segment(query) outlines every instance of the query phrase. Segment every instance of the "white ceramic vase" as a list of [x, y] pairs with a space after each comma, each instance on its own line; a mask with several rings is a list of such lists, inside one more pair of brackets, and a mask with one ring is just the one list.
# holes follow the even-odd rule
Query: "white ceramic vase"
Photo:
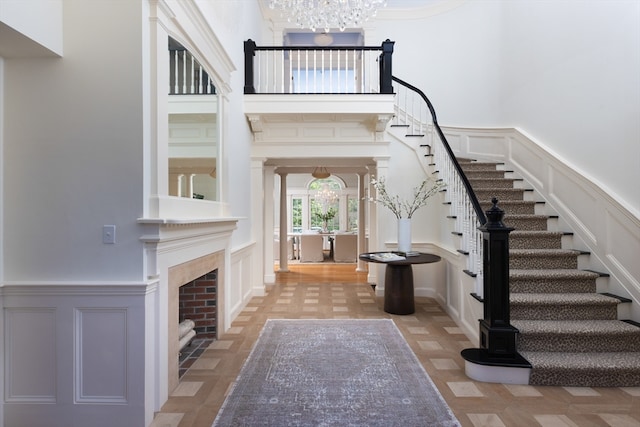
[[398, 221], [398, 235], [397, 233], [398, 251], [401, 252], [411, 252], [411, 218], [399, 218]]

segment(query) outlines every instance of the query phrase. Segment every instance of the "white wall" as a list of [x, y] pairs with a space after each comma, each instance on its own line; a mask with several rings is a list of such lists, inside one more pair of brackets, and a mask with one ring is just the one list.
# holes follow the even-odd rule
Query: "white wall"
[[636, 185], [640, 180], [640, 55], [640, 3], [634, 0], [609, 2], [572, 0], [560, 2], [546, 2], [526, 1], [504, 2], [504, 37], [502, 41], [502, 60], [498, 67], [503, 70], [500, 105], [503, 124], [520, 128], [571, 166], [594, 181], [617, 200], [640, 216], [640, 194]]
[[[468, 1], [459, 7], [421, 19], [407, 18], [375, 21], [375, 33], [378, 39], [373, 44], [377, 44], [388, 38], [395, 42], [393, 57], [393, 75], [418, 87], [427, 95], [434, 105], [441, 124], [485, 125], [495, 123], [499, 118], [498, 97], [500, 85], [499, 69], [501, 30], [501, 7], [499, 2], [483, 1]], [[415, 13], [416, 17], [423, 15]]]
[[[31, 7], [27, 12], [36, 28], [43, 19], [41, 44], [47, 42], [50, 26], [66, 24], [57, 48], [64, 46], [64, 57], [19, 55], [4, 58], [2, 101], [2, 265], [3, 344], [2, 363], [5, 395], [1, 425], [60, 426], [73, 425], [144, 425], [146, 397], [151, 390], [145, 390], [145, 317], [156, 286], [145, 282], [141, 229], [136, 220], [142, 215], [143, 197], [142, 39], [143, 7], [142, 2], [66, 1], [37, 2], [20, 2]], [[116, 244], [102, 243], [102, 228], [106, 224], [116, 225]], [[23, 29], [30, 37], [40, 37], [34, 29], [29, 24]]]
[[229, 96], [225, 137], [225, 150], [229, 190], [226, 194], [232, 215], [240, 218], [237, 229], [232, 236], [232, 247], [242, 246], [256, 238], [251, 229], [256, 225], [249, 221], [251, 214], [251, 198], [252, 194], [250, 174], [250, 150], [253, 139], [243, 110], [244, 102], [244, 59], [243, 42], [248, 39], [259, 40], [265, 25], [256, 1], [216, 0], [215, 2], [199, 0], [195, 1], [202, 9], [219, 39], [226, 49], [232, 60], [236, 70], [231, 76], [231, 92]]
[[[6, 24], [12, 31], [2, 32], [3, 37], [12, 37], [18, 34], [33, 41], [56, 54], [61, 55], [63, 50], [63, 0], [1, 0], [0, 5], [0, 24]], [[19, 43], [25, 46], [23, 41], [18, 38], [10, 41], [13, 43]], [[7, 51], [12, 51], [11, 47], [1, 46], [7, 48]]]
[[393, 63], [393, 74], [423, 90], [434, 104], [440, 124], [479, 127], [517, 127], [575, 169], [595, 182], [638, 216], [640, 205], [636, 184], [640, 179], [640, 119], [640, 3], [634, 0], [624, 0], [612, 2], [571, 0], [560, 2], [527, 0], [501, 1], [466, 1], [460, 6], [422, 20], [376, 20], [376, 35], [381, 39], [389, 38], [396, 42]]
[[[141, 95], [141, 5], [137, 2], [75, 2], [65, 4], [64, 59], [51, 58], [31, 59], [10, 58], [5, 61], [5, 81], [9, 82], [4, 90], [4, 157], [12, 160], [4, 164], [4, 244], [6, 249], [4, 277], [5, 281], [24, 281], [83, 280], [99, 277], [105, 280], [141, 279], [142, 251], [136, 219], [142, 212], [142, 142], [143, 130]], [[102, 244], [102, 226], [106, 224], [116, 225], [116, 244]]]

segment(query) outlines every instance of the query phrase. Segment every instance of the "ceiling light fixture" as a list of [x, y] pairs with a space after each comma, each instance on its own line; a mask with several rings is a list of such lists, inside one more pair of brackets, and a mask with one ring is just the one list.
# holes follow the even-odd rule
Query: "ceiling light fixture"
[[329, 188], [328, 184], [324, 183], [321, 189], [317, 191], [314, 197], [323, 205], [325, 213], [327, 206], [335, 202], [339, 197], [337, 192]]
[[378, 9], [386, 6], [386, 0], [269, 0], [270, 9], [279, 9], [282, 15], [290, 22], [301, 28], [308, 28], [314, 31], [321, 27], [327, 34], [331, 28], [337, 28], [342, 32], [348, 27], [359, 27], [370, 18], [375, 16]]
[[315, 44], [318, 46], [325, 47], [331, 45], [333, 41], [333, 37], [332, 35], [325, 32], [321, 32], [323, 33], [316, 34], [313, 39]]
[[329, 171], [324, 167], [316, 167], [312, 173], [312, 176], [317, 179], [325, 179], [329, 177], [330, 175]]

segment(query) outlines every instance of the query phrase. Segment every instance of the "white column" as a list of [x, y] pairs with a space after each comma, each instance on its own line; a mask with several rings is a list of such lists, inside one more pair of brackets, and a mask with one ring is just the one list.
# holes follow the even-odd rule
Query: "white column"
[[195, 174], [189, 174], [187, 184], [187, 192], [186, 197], [191, 198], [193, 198], [194, 190], [194, 180]]
[[177, 196], [180, 197], [184, 197], [184, 192], [186, 176], [183, 174], [179, 174], [178, 177], [178, 185]]
[[287, 222], [287, 183], [286, 179], [287, 175], [286, 173], [279, 173], [280, 177], [280, 198], [279, 223], [280, 227], [279, 236], [280, 243], [279, 248], [280, 255], [279, 260], [279, 272], [288, 272], [288, 255]]
[[[366, 244], [365, 212], [365, 205], [366, 201], [364, 200], [365, 194], [365, 173], [360, 172], [358, 175], [358, 237], [357, 248], [358, 255], [367, 251]], [[358, 258], [356, 271], [361, 272], [367, 272], [367, 263]]]
[[[371, 203], [369, 206], [369, 216], [368, 221], [369, 229], [369, 244], [368, 251], [370, 252], [387, 250], [384, 242], [390, 232], [384, 228], [388, 226], [388, 223], [380, 224], [380, 220], [385, 221], [384, 215], [378, 215], [378, 203]], [[369, 264], [368, 281], [371, 283], [376, 283], [376, 295], [380, 296], [384, 294], [384, 264]], [[378, 178], [381, 176], [388, 176], [389, 164], [388, 157], [374, 157], [376, 164], [369, 167], [369, 174]], [[368, 182], [368, 190], [370, 195], [375, 194], [375, 188]], [[394, 230], [393, 235], [396, 235]]]
[[259, 179], [258, 186], [252, 188], [258, 188], [263, 190], [264, 197], [253, 197], [254, 213], [254, 220], [256, 224], [260, 224], [260, 242], [262, 249], [262, 257], [258, 262], [264, 262], [263, 267], [263, 282], [266, 284], [275, 283], [274, 258], [274, 233], [275, 227], [274, 214], [275, 210], [274, 201], [274, 187], [275, 175], [273, 166], [264, 166], [264, 159], [252, 159], [256, 180]]
[[169, 191], [168, 195], [173, 196], [180, 196], [181, 190], [181, 182], [183, 175], [184, 174], [172, 173], [170, 174], [169, 175]]

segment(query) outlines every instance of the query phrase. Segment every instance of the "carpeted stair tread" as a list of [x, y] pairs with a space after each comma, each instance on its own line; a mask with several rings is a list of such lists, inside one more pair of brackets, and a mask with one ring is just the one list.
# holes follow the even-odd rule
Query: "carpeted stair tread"
[[555, 280], [541, 276], [528, 278], [510, 279], [509, 289], [512, 294], [517, 293], [582, 293], [595, 292], [597, 288], [595, 278], [586, 280], [583, 280], [569, 277]]
[[512, 325], [520, 331], [517, 339], [518, 351], [569, 352], [617, 352], [640, 351], [640, 328], [618, 320], [567, 320], [563, 321], [551, 320], [513, 320]]
[[500, 201], [499, 205], [500, 207], [503, 200], [523, 200], [525, 189], [515, 188], [483, 188], [481, 189], [473, 189], [476, 195], [479, 200], [490, 200], [495, 197]]
[[[512, 215], [518, 214], [531, 215], [535, 214], [535, 207], [537, 203], [536, 201], [522, 200], [500, 200], [499, 207], [505, 211], [505, 213]], [[494, 205], [489, 201], [482, 201], [481, 199], [480, 204], [483, 210], [484, 211], [488, 210]]]
[[544, 276], [552, 280], [559, 280], [575, 278], [586, 279], [595, 279], [601, 276], [598, 273], [590, 271], [571, 269], [511, 269], [510, 272], [510, 279], [535, 278]]
[[577, 258], [582, 252], [569, 249], [510, 249], [509, 253], [510, 259], [510, 268], [515, 269], [572, 269], [577, 268]]
[[509, 274], [510, 288], [511, 294], [518, 293], [587, 293], [596, 291], [596, 281], [600, 276], [598, 273], [573, 269], [511, 269]]
[[523, 254], [540, 255], [580, 255], [582, 252], [576, 249], [517, 249], [513, 250], [510, 250], [509, 253]]
[[511, 318], [517, 320], [530, 319], [543, 320], [612, 320], [617, 318], [617, 307], [620, 302], [618, 299], [595, 293], [514, 293], [510, 295], [511, 313]]
[[531, 214], [523, 215], [515, 214], [517, 215], [504, 215], [503, 221], [506, 226], [515, 228], [516, 230], [541, 231], [547, 231], [548, 223], [549, 216], [545, 215], [535, 215]]
[[547, 220], [551, 217], [549, 215], [533, 214], [505, 214], [503, 220], [504, 218], [504, 222], [506, 222], [511, 219], [511, 220], [518, 219], [542, 219]]
[[563, 233], [544, 230], [515, 230], [510, 233], [509, 244], [511, 249], [561, 249]]
[[473, 161], [471, 162], [459, 162], [461, 167], [465, 171], [492, 170], [496, 170], [501, 163], [493, 162], [483, 162]]
[[482, 178], [491, 179], [500, 179], [504, 178], [505, 171], [493, 169], [494, 170], [484, 170], [472, 171], [474, 170], [465, 171], [465, 174], [469, 180], [482, 179]]
[[547, 293], [516, 293], [510, 295], [510, 302], [513, 304], [533, 304], [548, 305], [572, 303], [579, 305], [588, 304], [609, 304], [616, 305], [620, 303], [619, 299], [605, 295], [596, 293], [576, 293], [572, 294], [556, 293], [549, 294]]
[[636, 352], [595, 352], [573, 353], [538, 352], [525, 351], [520, 353], [533, 365], [529, 385], [551, 386], [598, 387], [637, 387], [640, 382], [640, 359]]
[[512, 320], [512, 325], [518, 329], [521, 334], [550, 334], [555, 333], [588, 334], [593, 332], [613, 334], [620, 334], [618, 333], [630, 334], [638, 337], [637, 345], [640, 346], [640, 328], [632, 324], [619, 320], [569, 320], [565, 321], [543, 320]]
[[481, 189], [504, 188], [513, 188], [515, 179], [509, 178], [468, 178], [470, 183], [472, 187], [476, 191]]

